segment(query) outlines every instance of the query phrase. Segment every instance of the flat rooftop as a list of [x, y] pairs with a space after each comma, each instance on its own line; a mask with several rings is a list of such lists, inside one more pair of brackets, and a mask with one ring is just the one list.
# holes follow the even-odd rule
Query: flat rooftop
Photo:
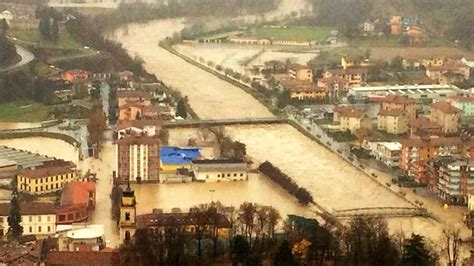
[[29, 168], [43, 165], [44, 162], [53, 161], [56, 159], [52, 157], [49, 157], [23, 150], [20, 150], [5, 146], [0, 146], [0, 168], [4, 162], [8, 164], [2, 166], [12, 165], [8, 163], [13, 162], [20, 168]]
[[420, 90], [427, 91], [431, 90], [435, 91], [442, 90], [455, 90], [459, 91], [461, 90], [457, 87], [453, 85], [445, 84], [447, 85], [441, 84], [434, 84], [430, 85], [405, 85], [383, 86], [376, 86], [354, 87], [349, 90], [351, 91], [356, 92], [360, 92], [383, 91], [406, 91], [410, 90], [415, 91]]

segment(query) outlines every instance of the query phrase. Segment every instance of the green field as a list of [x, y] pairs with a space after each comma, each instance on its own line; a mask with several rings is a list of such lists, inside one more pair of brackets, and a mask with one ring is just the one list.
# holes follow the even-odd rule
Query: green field
[[324, 27], [307, 27], [290, 26], [286, 27], [281, 27], [277, 28], [269, 27], [259, 27], [253, 30], [253, 35], [258, 38], [265, 39], [277, 40], [294, 41], [311, 41], [320, 42], [324, 41], [329, 37], [331, 29]]
[[0, 122], [36, 122], [48, 120], [50, 112], [51, 107], [37, 103], [25, 101], [18, 101], [14, 102], [4, 103], [0, 104]]
[[34, 43], [47, 46], [55, 46], [63, 48], [72, 49], [82, 49], [82, 45], [74, 40], [70, 34], [64, 29], [60, 29], [60, 33], [56, 42], [44, 39], [40, 34], [37, 28], [11, 28], [9, 31], [9, 35], [16, 38], [20, 41], [22, 41]]

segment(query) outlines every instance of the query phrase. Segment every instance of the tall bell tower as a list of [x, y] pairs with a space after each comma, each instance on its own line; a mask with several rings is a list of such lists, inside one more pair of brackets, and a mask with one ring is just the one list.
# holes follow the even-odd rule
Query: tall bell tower
[[122, 195], [120, 211], [119, 229], [120, 233], [120, 242], [125, 243], [131, 240], [135, 233], [136, 227], [136, 202], [134, 192], [130, 187], [130, 184], [128, 184], [126, 189], [123, 191]]

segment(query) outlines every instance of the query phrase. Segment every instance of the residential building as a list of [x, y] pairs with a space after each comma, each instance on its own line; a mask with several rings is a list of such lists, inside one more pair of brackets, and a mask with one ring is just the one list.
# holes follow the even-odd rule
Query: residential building
[[145, 182], [159, 182], [160, 155], [159, 150], [159, 142], [158, 138], [144, 135], [129, 135], [115, 141], [117, 159], [115, 169], [120, 181]]
[[333, 121], [340, 124], [339, 129], [342, 131], [349, 131], [353, 133], [357, 132], [361, 128], [371, 128], [371, 123], [366, 112], [360, 109], [353, 107], [342, 106], [334, 107], [334, 114]]
[[428, 118], [424, 117], [419, 117], [413, 121], [409, 123], [410, 125], [410, 135], [413, 136], [417, 135], [418, 136], [441, 136], [443, 133], [441, 125], [435, 122], [429, 120]]
[[389, 111], [394, 111], [399, 110], [406, 114], [408, 121], [414, 121], [416, 118], [416, 100], [413, 99], [407, 96], [393, 95], [389, 95], [382, 99], [380, 110]]
[[467, 204], [469, 195], [474, 191], [474, 173], [474, 161], [470, 160], [462, 159], [450, 156], [448, 157], [441, 157], [429, 161], [430, 188], [438, 194], [440, 198], [450, 203], [461, 204]]
[[409, 95], [409, 97], [419, 101], [424, 100], [445, 99], [463, 92], [459, 88], [453, 85], [439, 84], [432, 84], [430, 85], [406, 85], [384, 86], [376, 86], [354, 87], [350, 88], [348, 95], [354, 97], [355, 100], [379, 100], [389, 95]]
[[474, 116], [474, 96], [470, 95], [466, 95], [468, 96], [454, 96], [448, 99], [447, 101], [453, 106], [460, 110], [461, 114], [461, 116], [465, 117], [468, 116]]
[[116, 265], [120, 260], [120, 256], [118, 250], [112, 249], [105, 249], [100, 251], [85, 251], [81, 250], [73, 251], [57, 251], [53, 250], [47, 252], [44, 261], [46, 265], [51, 266], [74, 266], [83, 265], [106, 266], [112, 266]]
[[467, 158], [470, 156], [469, 151], [471, 151], [474, 143], [474, 138], [462, 139], [459, 137], [433, 137], [425, 136], [423, 137], [408, 137], [401, 140], [402, 148], [400, 167], [406, 174], [413, 177], [418, 182], [422, 184], [428, 184], [429, 179], [427, 174], [428, 170], [427, 163], [428, 165], [428, 160], [442, 156], [457, 155], [462, 157], [460, 158]]
[[357, 57], [349, 56], [346, 55], [341, 58], [341, 65], [343, 69], [356, 68], [361, 68], [368, 67], [371, 65], [369, 59], [361, 57]]
[[98, 251], [104, 249], [106, 246], [104, 231], [104, 225], [98, 224], [76, 223], [78, 224], [62, 225], [57, 225], [58, 243], [58, 251]]
[[75, 69], [71, 70], [67, 70], [60, 73], [61, 77], [61, 79], [65, 81], [66, 82], [71, 82], [79, 80], [84, 80], [89, 78], [89, 73], [86, 71]]
[[321, 100], [326, 97], [326, 93], [324, 89], [317, 86], [317, 84], [308, 81], [304, 81], [293, 79], [288, 80], [281, 80], [280, 83], [290, 94], [290, 99], [301, 101]]
[[[23, 226], [23, 235], [34, 235], [40, 237], [53, 236], [56, 232], [56, 208], [54, 203], [44, 202], [20, 202], [21, 225]], [[8, 220], [10, 209], [10, 202], [5, 203], [0, 203], [0, 238], [6, 235], [9, 229]]]
[[61, 190], [66, 183], [78, 180], [80, 180], [76, 173], [76, 166], [70, 162], [65, 162], [63, 163], [43, 166], [28, 170], [21, 171], [17, 177], [17, 187], [18, 191], [30, 194], [42, 194], [54, 192]]
[[388, 110], [380, 109], [377, 116], [377, 129], [384, 131], [391, 134], [402, 134], [407, 132], [408, 128], [408, 122], [407, 113], [401, 109], [396, 109]]
[[133, 72], [129, 71], [123, 71], [118, 73], [118, 77], [120, 81], [129, 81], [133, 80], [134, 75]]
[[334, 77], [325, 78], [321, 78], [317, 80], [317, 87], [325, 90], [326, 97], [330, 98], [328, 99], [336, 100], [346, 95], [349, 89], [349, 84], [345, 78], [339, 77], [334, 76]]
[[126, 104], [119, 107], [119, 115], [118, 119], [121, 120], [137, 120], [156, 119], [159, 117], [159, 113], [157, 108], [151, 105], [144, 105], [143, 103], [139, 102], [130, 102]]
[[441, 84], [449, 84], [469, 79], [470, 75], [470, 68], [467, 64], [463, 63], [462, 59], [447, 57], [443, 59], [441, 67], [437, 64], [432, 66], [430, 65], [426, 66], [426, 75], [430, 78], [436, 80]]
[[423, 38], [422, 40], [423, 34], [422, 29], [418, 26], [409, 26], [407, 30], [407, 35], [409, 40], [409, 44], [414, 46], [422, 44], [423, 40]]
[[67, 224], [83, 222], [87, 221], [89, 215], [89, 211], [95, 209], [96, 187], [95, 182], [75, 181], [77, 182], [71, 182], [66, 184], [63, 189], [61, 193], [60, 202], [57, 212], [57, 224]]
[[[188, 234], [193, 234], [196, 232], [197, 216], [192, 211], [188, 213], [162, 213], [157, 210], [152, 213], [140, 215], [137, 216], [137, 229], [146, 229], [151, 234], [164, 236], [168, 228], [179, 228]], [[220, 238], [229, 238], [231, 233], [232, 226], [228, 219], [224, 214], [216, 212], [214, 215], [210, 215], [208, 220], [204, 221], [205, 229], [203, 233], [204, 237], [208, 238], [214, 235], [214, 228], [217, 228], [217, 236]]]
[[247, 163], [243, 160], [238, 160], [219, 159], [215, 160], [192, 160], [192, 170], [196, 181], [207, 182], [234, 181], [242, 181], [248, 179], [248, 170]]
[[120, 212], [119, 226], [119, 230], [120, 238], [121, 243], [127, 242], [131, 240], [135, 234], [137, 217], [136, 216], [136, 201], [135, 197], [134, 192], [130, 187], [129, 183], [126, 189], [122, 193]]
[[115, 128], [116, 138], [120, 139], [130, 135], [145, 135], [151, 137], [157, 136], [161, 130], [162, 124], [161, 120], [119, 120], [117, 123]]
[[458, 126], [460, 117], [460, 113], [458, 109], [445, 101], [440, 101], [432, 104], [429, 117], [430, 121], [434, 122], [441, 125], [443, 133], [447, 134], [454, 133], [458, 132]]
[[392, 16], [390, 20], [390, 26], [391, 34], [396, 35], [402, 34], [400, 33], [402, 32], [401, 25], [401, 17], [399, 16]]
[[371, 154], [378, 160], [382, 162], [386, 165], [390, 167], [399, 167], [400, 163], [400, 158], [402, 146], [399, 142], [377, 142], [373, 149], [371, 150]]
[[367, 21], [365, 22], [364, 22], [362, 27], [364, 32], [369, 33], [373, 33], [375, 30], [375, 24], [371, 22]]
[[119, 108], [129, 103], [138, 103], [142, 105], [143, 106], [151, 106], [151, 96], [149, 93], [141, 91], [129, 90], [118, 90], [117, 93], [117, 98], [118, 108]]
[[422, 60], [422, 64], [425, 68], [434, 67], [441, 67], [443, 64], [443, 60], [442, 58], [432, 57], [434, 58], [424, 59]]
[[178, 169], [187, 169], [191, 172], [192, 164], [193, 160], [201, 159], [201, 149], [193, 147], [186, 147], [182, 148], [178, 147], [160, 147], [160, 170], [162, 174], [175, 174]]
[[288, 70], [288, 74], [290, 78], [291, 79], [295, 79], [295, 80], [311, 82], [313, 81], [313, 74], [311, 68], [305, 65], [295, 64], [293, 64], [289, 66]]
[[336, 77], [342, 78], [346, 80], [349, 88], [355, 87], [359, 87], [366, 84], [368, 70], [365, 68], [349, 68], [347, 69], [334, 69], [328, 70], [323, 73], [323, 78], [327, 78]]

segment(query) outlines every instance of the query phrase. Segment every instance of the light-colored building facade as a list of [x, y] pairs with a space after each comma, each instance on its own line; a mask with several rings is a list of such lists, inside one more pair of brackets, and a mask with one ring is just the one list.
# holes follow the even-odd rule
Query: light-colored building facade
[[142, 135], [134, 136], [136, 135], [130, 135], [117, 140], [115, 145], [117, 158], [115, 170], [118, 175], [119, 180], [123, 181], [142, 182], [159, 182], [160, 155], [159, 157], [159, 138]]
[[63, 225], [57, 225], [58, 241], [58, 251], [74, 251], [83, 250], [98, 251], [104, 249], [106, 246], [104, 225], [100, 224], [96, 224], [78, 223], [79, 224]]
[[242, 160], [194, 160], [192, 164], [192, 170], [194, 174], [194, 178], [198, 181], [203, 182], [209, 182], [232, 181], [243, 181], [248, 179], [248, 170], [247, 163]]
[[378, 160], [382, 162], [386, 165], [390, 167], [399, 167], [400, 163], [400, 158], [402, 146], [399, 142], [377, 142], [376, 145], [372, 145], [373, 149], [371, 150], [371, 154]]
[[468, 96], [454, 96], [447, 100], [453, 106], [460, 110], [461, 114], [461, 116], [465, 117], [468, 116], [474, 116], [474, 96], [470, 95]]
[[294, 64], [290, 66], [288, 70], [288, 75], [289, 75], [291, 79], [295, 79], [301, 81], [313, 82], [313, 74], [311, 68], [308, 67], [304, 65]]
[[120, 242], [122, 243], [127, 242], [131, 240], [135, 234], [136, 226], [136, 201], [135, 197], [134, 192], [129, 185], [122, 193], [120, 212], [119, 227]]
[[406, 116], [409, 122], [410, 121], [414, 121], [416, 118], [416, 100], [413, 99], [407, 96], [393, 95], [388, 95], [383, 99], [381, 103], [380, 110], [391, 111], [397, 111], [399, 110], [403, 112]]
[[58, 191], [62, 189], [66, 183], [79, 180], [80, 179], [77, 175], [75, 165], [71, 164], [59, 165], [48, 165], [39, 167], [34, 169], [22, 171], [17, 175], [17, 187], [18, 191], [24, 192], [30, 194], [42, 194], [54, 192]]
[[[23, 235], [33, 235], [40, 237], [53, 236], [56, 232], [56, 208], [54, 203], [44, 202], [21, 202], [20, 205], [21, 225], [23, 226]], [[8, 219], [10, 208], [10, 203], [0, 203], [0, 238], [6, 235], [9, 228]]]
[[357, 108], [344, 106], [334, 108], [334, 112], [333, 123], [339, 123], [339, 129], [342, 131], [349, 131], [353, 133], [357, 132], [361, 128], [371, 128], [371, 123], [368, 117], [367, 113], [362, 110]]
[[460, 113], [458, 109], [445, 101], [438, 101], [440, 102], [433, 103], [430, 109], [429, 119], [437, 124], [441, 125], [443, 133], [447, 134], [456, 133], [458, 130], [459, 121], [460, 117]]
[[345, 79], [349, 87], [350, 88], [355, 87], [359, 87], [365, 85], [367, 80], [367, 76], [368, 70], [365, 68], [349, 68], [347, 69], [332, 69], [328, 70], [323, 73], [323, 78], [326, 78], [337, 77]]
[[406, 114], [403, 110], [397, 109], [389, 110], [385, 110], [381, 109], [377, 116], [377, 129], [392, 134], [402, 134], [407, 132], [408, 128], [408, 119]]
[[463, 92], [459, 88], [453, 85], [433, 84], [428, 85], [405, 85], [383, 86], [375, 86], [353, 87], [349, 89], [348, 95], [354, 97], [354, 99], [358, 100], [375, 99], [379, 100], [390, 95], [405, 95], [416, 100], [445, 99]]

